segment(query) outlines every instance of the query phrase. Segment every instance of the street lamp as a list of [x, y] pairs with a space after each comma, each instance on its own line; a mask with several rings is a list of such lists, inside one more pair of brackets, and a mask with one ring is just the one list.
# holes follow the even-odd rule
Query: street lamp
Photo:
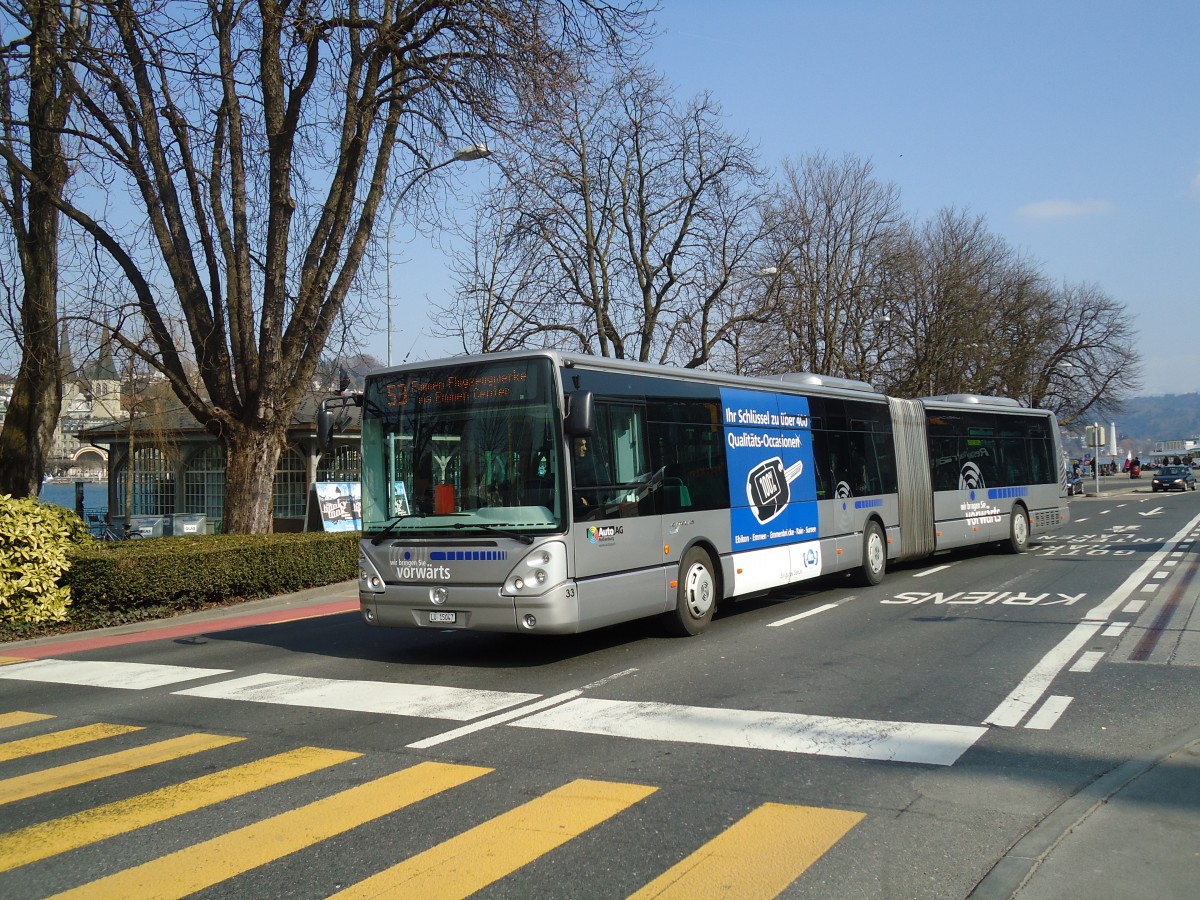
[[491, 155], [491, 149], [484, 144], [472, 144], [456, 150], [451, 157], [417, 172], [399, 194], [394, 202], [388, 225], [386, 240], [386, 326], [387, 330], [386, 345], [386, 363], [389, 368], [392, 364], [392, 312], [393, 302], [391, 282], [392, 258], [392, 235], [395, 218], [407, 193], [421, 180], [432, 173], [451, 164], [485, 159]]

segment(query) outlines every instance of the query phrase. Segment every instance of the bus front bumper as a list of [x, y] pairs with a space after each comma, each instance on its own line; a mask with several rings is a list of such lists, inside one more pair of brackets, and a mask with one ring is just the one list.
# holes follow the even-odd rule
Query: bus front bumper
[[446, 602], [436, 605], [431, 602], [429, 585], [387, 585], [383, 592], [360, 591], [360, 612], [367, 625], [381, 627], [456, 630], [533, 634], [569, 634], [578, 632], [579, 614], [577, 603], [578, 591], [574, 581], [568, 581], [542, 595], [516, 597], [500, 594], [495, 585], [446, 585]]

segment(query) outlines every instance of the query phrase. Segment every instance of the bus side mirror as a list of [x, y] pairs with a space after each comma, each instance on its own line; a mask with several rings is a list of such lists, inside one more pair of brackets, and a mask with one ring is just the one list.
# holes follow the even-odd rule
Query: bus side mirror
[[575, 437], [586, 437], [592, 435], [594, 426], [595, 408], [594, 395], [589, 391], [576, 391], [575, 393], [567, 395], [568, 407], [564, 423], [564, 427], [568, 436]]
[[326, 401], [322, 400], [316, 415], [317, 443], [319, 449], [325, 453], [331, 452], [333, 447], [333, 416], [326, 406]]

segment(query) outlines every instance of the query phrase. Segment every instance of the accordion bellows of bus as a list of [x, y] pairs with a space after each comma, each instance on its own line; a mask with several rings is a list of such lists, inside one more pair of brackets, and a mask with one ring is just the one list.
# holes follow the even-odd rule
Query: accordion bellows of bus
[[317, 416], [320, 443], [331, 445], [331, 408], [353, 402], [362, 407], [362, 530], [359, 585], [362, 615], [369, 625], [562, 635], [654, 615], [676, 634], [696, 634], [708, 627], [717, 604], [832, 573], [848, 572], [867, 586], [881, 582], [889, 562], [924, 557], [941, 550], [987, 543], [1022, 553], [1033, 535], [1060, 528], [1067, 520], [1062, 445], [1054, 414], [1009, 399], [968, 395], [904, 399], [886, 397], [862, 382], [801, 373], [754, 379], [545, 350], [457, 358], [391, 368], [369, 374], [362, 394], [328, 399]]

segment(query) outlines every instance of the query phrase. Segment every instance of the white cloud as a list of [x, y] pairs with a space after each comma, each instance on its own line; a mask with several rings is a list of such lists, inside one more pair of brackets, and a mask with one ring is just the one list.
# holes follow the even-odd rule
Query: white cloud
[[1194, 198], [1192, 199], [1200, 200], [1200, 174], [1197, 174], [1190, 184], [1189, 189], [1190, 195]]
[[1108, 212], [1112, 206], [1107, 200], [1093, 199], [1080, 201], [1068, 200], [1045, 200], [1028, 204], [1020, 208], [1017, 212], [1023, 217], [1033, 219], [1057, 219], [1101, 215]]

